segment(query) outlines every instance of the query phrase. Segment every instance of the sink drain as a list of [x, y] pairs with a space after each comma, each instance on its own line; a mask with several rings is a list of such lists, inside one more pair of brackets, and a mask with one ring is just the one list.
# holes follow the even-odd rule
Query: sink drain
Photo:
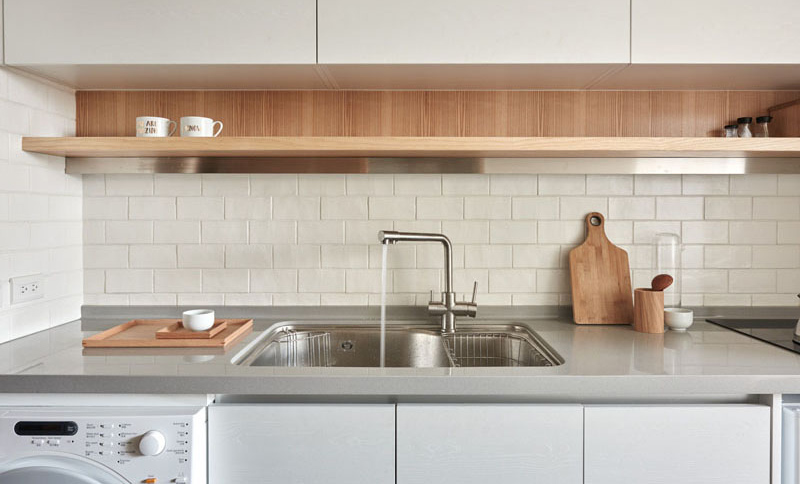
[[345, 341], [341, 343], [341, 346], [342, 350], [346, 351], [350, 351], [353, 350], [354, 346], [354, 344], [350, 341]]

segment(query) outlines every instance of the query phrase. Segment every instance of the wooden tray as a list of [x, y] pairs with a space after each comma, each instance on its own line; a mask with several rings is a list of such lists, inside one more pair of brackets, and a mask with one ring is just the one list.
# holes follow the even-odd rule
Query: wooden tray
[[108, 348], [225, 348], [236, 343], [253, 330], [253, 319], [226, 319], [227, 327], [211, 338], [197, 339], [182, 338], [178, 339], [162, 339], [156, 337], [156, 332], [177, 321], [173, 319], [162, 319], [158, 320], [133, 320], [97, 334], [83, 340], [83, 347]]
[[216, 319], [214, 324], [210, 329], [202, 331], [193, 331], [185, 328], [181, 320], [177, 320], [173, 323], [156, 331], [155, 335], [157, 339], [208, 339], [217, 335], [227, 327], [227, 320], [222, 320]]

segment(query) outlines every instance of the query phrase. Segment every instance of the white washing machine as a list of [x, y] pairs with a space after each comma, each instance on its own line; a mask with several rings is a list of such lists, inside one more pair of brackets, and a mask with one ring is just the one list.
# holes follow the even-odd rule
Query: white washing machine
[[206, 484], [206, 411], [204, 407], [138, 407], [82, 407], [0, 407], [0, 484], [131, 484], [136, 483], [165, 484]]

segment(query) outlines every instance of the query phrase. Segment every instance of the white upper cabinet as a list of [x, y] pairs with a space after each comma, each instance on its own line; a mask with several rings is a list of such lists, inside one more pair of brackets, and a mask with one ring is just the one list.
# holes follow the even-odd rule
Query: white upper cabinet
[[629, 0], [380, 0], [318, 0], [318, 56], [320, 64], [615, 64], [629, 63]]
[[667, 1], [645, 0], [632, 0], [631, 25], [632, 30], [631, 62], [637, 64], [800, 64], [800, 0], [671, 0]]
[[314, 64], [316, 60], [316, 0], [147, 0], [125, 1], [91, 0], [5, 0], [5, 62], [11, 65], [59, 65], [206, 64], [219, 65], [242, 64]]

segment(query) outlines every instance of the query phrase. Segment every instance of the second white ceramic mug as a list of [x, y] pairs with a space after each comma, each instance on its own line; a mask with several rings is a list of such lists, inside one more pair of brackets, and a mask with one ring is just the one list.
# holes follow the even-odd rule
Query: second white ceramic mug
[[[211, 118], [196, 116], [185, 116], [180, 118], [180, 136], [185, 137], [217, 137], [222, 130], [224, 124], [220, 121], [215, 121]], [[214, 126], [218, 124], [219, 128], [214, 133]]]
[[163, 117], [147, 116], [141, 116], [136, 118], [136, 137], [168, 137], [173, 134], [177, 126], [176, 122]]

